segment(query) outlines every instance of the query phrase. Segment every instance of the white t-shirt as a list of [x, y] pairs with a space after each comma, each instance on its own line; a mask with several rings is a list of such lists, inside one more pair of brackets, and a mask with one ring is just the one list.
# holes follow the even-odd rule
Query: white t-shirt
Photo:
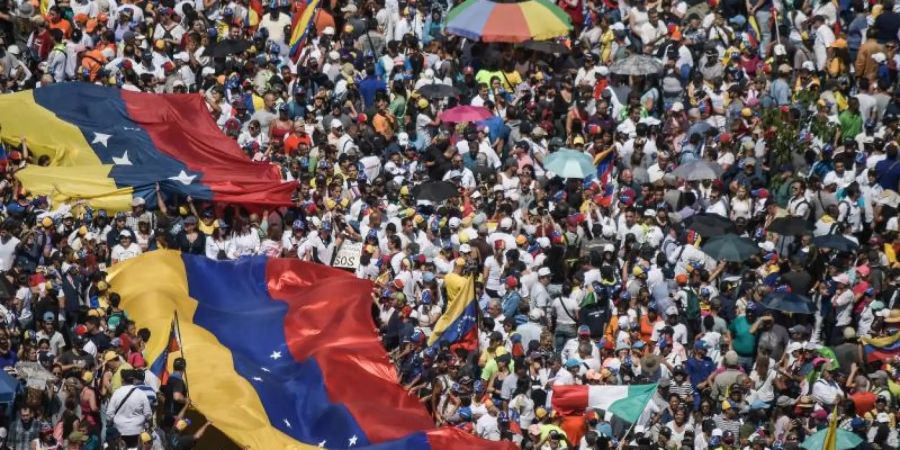
[[127, 248], [123, 247], [120, 243], [114, 246], [111, 252], [111, 259], [113, 263], [115, 263], [127, 260], [133, 258], [142, 254], [142, 250], [138, 244], [133, 241]]
[[10, 235], [8, 240], [5, 243], [0, 239], [0, 270], [5, 272], [10, 270], [14, 262], [16, 249], [20, 242], [20, 240], [14, 236]]

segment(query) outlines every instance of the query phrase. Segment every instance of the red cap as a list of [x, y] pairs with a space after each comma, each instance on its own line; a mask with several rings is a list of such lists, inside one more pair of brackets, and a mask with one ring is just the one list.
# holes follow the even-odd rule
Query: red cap
[[513, 288], [517, 286], [518, 284], [518, 280], [513, 276], [508, 276], [506, 279], [506, 284], [509, 288]]

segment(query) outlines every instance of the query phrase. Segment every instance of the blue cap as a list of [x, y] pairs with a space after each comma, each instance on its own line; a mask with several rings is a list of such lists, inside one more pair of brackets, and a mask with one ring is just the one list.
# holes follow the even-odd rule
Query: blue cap
[[644, 342], [640, 340], [638, 340], [632, 344], [632, 348], [635, 349], [643, 349], [645, 346]]
[[851, 427], [854, 429], [864, 428], [866, 424], [866, 423], [865, 419], [858, 417], [854, 417], [851, 421]]
[[466, 420], [471, 420], [472, 418], [472, 413], [470, 408], [468, 407], [464, 407], [460, 408], [458, 413], [461, 419]]
[[435, 273], [428, 271], [427, 271], [422, 274], [423, 282], [428, 283], [434, 281], [435, 277]]
[[292, 228], [295, 230], [302, 230], [306, 227], [304, 222], [300, 219], [295, 219], [292, 224]]
[[479, 379], [474, 382], [473, 386], [473, 390], [476, 392], [483, 392], [485, 389], [485, 383], [484, 381]]
[[705, 341], [701, 340], [697, 340], [694, 344], [694, 349], [697, 350], [705, 350], [707, 349], [707, 345]]
[[623, 290], [620, 295], [620, 299], [623, 300], [629, 300], [631, 299], [631, 295], [630, 294], [627, 290]]
[[580, 363], [577, 359], [573, 358], [570, 358], [566, 361], [565, 366], [568, 367], [575, 367], [579, 365]]
[[522, 337], [520, 334], [516, 333], [513, 333], [510, 338], [511, 342], [516, 343], [521, 343], [522, 339]]
[[590, 328], [586, 325], [580, 325], [577, 330], [578, 335], [586, 335], [590, 336], [591, 332]]

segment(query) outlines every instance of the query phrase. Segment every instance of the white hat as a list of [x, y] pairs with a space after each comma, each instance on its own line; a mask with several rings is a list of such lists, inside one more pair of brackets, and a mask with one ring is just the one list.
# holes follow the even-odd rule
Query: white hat
[[338, 51], [332, 50], [327, 55], [330, 60], [332, 60], [336, 61], [340, 59], [340, 55]]
[[126, 237], [130, 238], [132, 237], [131, 232], [126, 229], [125, 229], [121, 231], [118, 236], [120, 238]]
[[609, 252], [614, 253], [615, 251], [615, 247], [613, 244], [609, 243], [608, 243], [603, 246], [603, 252]]
[[550, 276], [551, 276], [552, 272], [549, 268], [545, 267], [541, 267], [537, 272], [539, 277]]
[[173, 57], [175, 60], [179, 60], [183, 62], [189, 62], [190, 58], [190, 55], [186, 52], [181, 52], [174, 54]]
[[773, 242], [769, 241], [764, 241], [766, 242], [759, 243], [758, 246], [763, 250], [768, 253], [768, 252], [772, 252], [775, 250], [775, 246]]
[[683, 103], [679, 102], [674, 102], [670, 108], [671, 112], [681, 112], [685, 109]]
[[889, 423], [890, 421], [889, 415], [885, 412], [881, 412], [877, 414], [876, 418], [876, 422], [881, 423]]
[[327, 28], [326, 26], [322, 33], [324, 35], [333, 35], [335, 34], [335, 30], [334, 27], [328, 26]]
[[146, 203], [145, 199], [141, 197], [134, 197], [132, 201], [132, 205], [133, 207], [146, 205]]
[[[110, 59], [111, 59], [115, 57], [115, 51], [111, 48], [107, 47], [102, 50], [101, 53], [105, 58]], [[10, 53], [12, 53], [11, 49], [13, 48], [11, 46], [10, 48]], [[13, 53], [16, 54], [18, 53]]]
[[481, 194], [480, 191], [475, 190], [470, 196], [470, 199], [474, 199], [481, 198]]
[[335, 118], [336, 119], [332, 119], [330, 123], [330, 127], [333, 129], [335, 128], [339, 128], [343, 126], [343, 124], [340, 120]]
[[462, 244], [461, 244], [459, 248], [460, 253], [467, 253], [471, 252], [472, 249], [470, 245], [466, 243]]
[[545, 237], [540, 237], [536, 239], [536, 241], [540, 246], [542, 248], [549, 248], [551, 243], [550, 242], [549, 238]]
[[774, 47], [774, 54], [777, 56], [784, 56], [787, 54], [784, 45], [780, 44], [779, 44]]
[[397, 135], [398, 143], [400, 146], [405, 147], [409, 145], [409, 141], [410, 141], [408, 133], [404, 132], [402, 132]]
[[666, 309], [665, 314], [668, 316], [673, 316], [678, 315], [678, 311], [677, 307], [673, 306], [670, 306]]
[[173, 82], [173, 87], [184, 86], [186, 86], [185, 85], [184, 81], [178, 79]]
[[600, 76], [608, 76], [610, 72], [608, 67], [606, 66], [598, 66], [596, 69], [596, 74]]
[[652, 217], [656, 216], [656, 211], [653, 209], [646, 209], [644, 212], [644, 216], [647, 217]]
[[357, 6], [351, 3], [341, 8], [342, 13], [343, 12], [352, 13], [356, 13], [358, 10]]
[[434, 70], [430, 68], [427, 68], [423, 73], [423, 78], [430, 80], [434, 78]]
[[215, 69], [211, 67], [205, 66], [201, 71], [201, 75], [203, 76], [210, 75], [214, 75], [215, 73]]
[[874, 60], [879, 64], [886, 61], [886, 56], [883, 52], [873, 53], [872, 58]]
[[461, 153], [465, 153], [469, 152], [470, 149], [467, 141], [463, 140], [461, 140], [456, 143], [456, 147], [459, 152]]
[[786, 352], [788, 354], [790, 354], [796, 351], [802, 350], [803, 346], [800, 342], [792, 342], [787, 345]]
[[450, 228], [457, 228], [460, 226], [461, 220], [457, 217], [453, 217], [449, 220], [448, 224]]
[[807, 70], [811, 71], [815, 71], [815, 66], [813, 62], [808, 60], [802, 63], [801, 68]]
[[718, 428], [714, 428], [711, 433], [711, 437], [722, 437], [723, 435], [723, 430], [722, 430]]
[[500, 228], [503, 229], [507, 230], [512, 228], [513, 224], [513, 223], [512, 219], [508, 217], [504, 217], [501, 221], [500, 224]]

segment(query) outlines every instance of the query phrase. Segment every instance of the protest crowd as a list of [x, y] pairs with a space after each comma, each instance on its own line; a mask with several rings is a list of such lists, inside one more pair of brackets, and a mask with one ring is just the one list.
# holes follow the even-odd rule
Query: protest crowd
[[[547, 11], [531, 29], [554, 16], [569, 26], [555, 36], [504, 40], [505, 31], [519, 25], [486, 9], [480, 23], [454, 24], [454, 4], [420, 0], [274, 0], [264, 4], [256, 0], [1, 0], [0, 5], [0, 89], [4, 94], [80, 81], [135, 92], [202, 95], [214, 123], [258, 165], [273, 165], [298, 186], [291, 205], [258, 207], [169, 194], [156, 183], [150, 196], [135, 196], [130, 211], [107, 211], [82, 198], [61, 202], [27, 191], [16, 172], [54, 162], [28, 147], [36, 137], [3, 134], [0, 247], [0, 384], [0, 450], [191, 449], [213, 423], [190, 423], [191, 401], [183, 375], [189, 358], [177, 359], [163, 384], [144, 352], [150, 333], [136, 325], [105, 278], [108, 268], [147, 252], [169, 248], [222, 261], [257, 255], [298, 259], [341, 268], [373, 282], [373, 318], [402, 384], [432, 414], [436, 426], [457, 427], [489, 441], [505, 440], [522, 449], [761, 450], [900, 449], [900, 273], [898, 223], [900, 164], [900, 5], [891, 0], [580, 0], [504, 2], [507, 7], [538, 4]], [[654, 391], [630, 421], [615, 408], [560, 406], [559, 389], [648, 386]], [[459, 8], [480, 8], [492, 0], [469, 0]]]

